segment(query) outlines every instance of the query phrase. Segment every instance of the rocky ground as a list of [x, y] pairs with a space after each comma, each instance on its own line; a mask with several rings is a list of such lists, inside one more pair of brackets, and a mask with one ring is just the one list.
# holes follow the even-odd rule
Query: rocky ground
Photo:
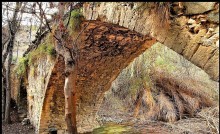
[[5, 124], [3, 121], [2, 126], [2, 134], [35, 134], [34, 131], [34, 130], [33, 126], [29, 124], [27, 125], [21, 125], [23, 124], [19, 121], [18, 120], [17, 116], [18, 118], [18, 116], [16, 111], [14, 109], [11, 113], [11, 122], [12, 120], [11, 124]]

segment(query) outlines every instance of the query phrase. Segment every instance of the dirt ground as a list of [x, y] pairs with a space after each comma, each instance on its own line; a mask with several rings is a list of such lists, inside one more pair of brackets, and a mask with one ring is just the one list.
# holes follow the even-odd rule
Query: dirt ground
[[[198, 113], [197, 117], [193, 118], [191, 118], [183, 119], [173, 123], [170, 123], [158, 121], [147, 121], [140, 118], [135, 119], [134, 121], [130, 116], [130, 119], [128, 118], [129, 116], [120, 116], [124, 121], [115, 125], [116, 126], [120, 124], [125, 126], [129, 126], [131, 127], [133, 131], [138, 132], [136, 133], [131, 133], [134, 134], [171, 134], [169, 133], [176, 134], [208, 134], [206, 133], [214, 134], [219, 133], [219, 107], [217, 106], [218, 107], [207, 108]], [[2, 124], [2, 133], [5, 134], [35, 134], [33, 126], [29, 125], [22, 125], [21, 122], [17, 121], [15, 112], [12, 112], [11, 115], [12, 123], [10, 124]], [[118, 122], [119, 116], [114, 119], [113, 117], [117, 116], [117, 114], [114, 114], [114, 116], [106, 117], [102, 119], [109, 120], [114, 122]], [[96, 133], [92, 132], [92, 134], [105, 134], [104, 130], [99, 131], [101, 132]], [[126, 130], [125, 134], [130, 134], [130, 132]], [[111, 127], [109, 128], [104, 128], [107, 129], [112, 129]], [[107, 133], [110, 134], [115, 134], [113, 133]], [[119, 134], [124, 134], [123, 132]]]
[[21, 122], [18, 121], [16, 113], [17, 115], [17, 112], [16, 111], [12, 111], [11, 114], [11, 122], [12, 120], [11, 124], [5, 124], [3, 121], [2, 126], [2, 134], [35, 134], [34, 131], [34, 129], [32, 125], [25, 125], [23, 126]]

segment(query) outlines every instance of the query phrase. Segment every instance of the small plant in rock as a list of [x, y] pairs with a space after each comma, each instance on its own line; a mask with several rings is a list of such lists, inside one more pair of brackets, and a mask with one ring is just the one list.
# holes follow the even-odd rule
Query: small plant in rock
[[82, 21], [83, 16], [81, 10], [82, 9], [75, 9], [77, 10], [73, 10], [71, 13], [71, 15], [69, 27], [71, 30], [69, 31], [73, 31], [78, 30], [80, 29], [80, 25]]

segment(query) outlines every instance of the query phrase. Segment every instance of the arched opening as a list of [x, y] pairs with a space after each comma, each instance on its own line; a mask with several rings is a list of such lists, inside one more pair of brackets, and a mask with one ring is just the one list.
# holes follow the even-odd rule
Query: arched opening
[[[79, 62], [77, 65], [77, 78], [76, 82], [77, 96], [77, 113], [76, 117], [77, 121], [78, 132], [83, 132], [90, 131], [99, 126], [99, 124], [96, 119], [96, 113], [102, 101], [104, 93], [108, 90], [111, 85], [111, 82], [115, 79], [122, 69], [126, 67], [133, 59], [139, 55], [145, 50], [149, 48], [156, 40], [148, 36], [143, 36], [138, 33], [117, 25], [113, 25], [108, 23], [104, 23], [99, 21], [90, 21], [89, 25], [85, 29], [80, 37], [79, 42], [80, 55], [79, 56]], [[64, 98], [63, 92], [64, 80], [64, 63], [63, 59], [59, 57], [56, 62], [53, 69], [47, 86], [42, 109], [41, 114], [39, 125], [39, 132], [43, 132], [48, 131], [49, 126], [53, 126], [57, 128], [58, 131], [62, 131], [66, 129], [66, 124], [64, 118]], [[88, 23], [86, 21], [81, 25], [87, 25]], [[60, 104], [61, 108], [57, 105]]]
[[[110, 129], [114, 126], [117, 127], [117, 124], [125, 124], [136, 128], [134, 124], [144, 125], [138, 128], [138, 132], [144, 131], [149, 132], [154, 129], [153, 125], [161, 126], [161, 131], [157, 130], [158, 133], [165, 133], [167, 130], [158, 123], [156, 124], [151, 123], [157, 121], [172, 122], [177, 121], [180, 119], [186, 119], [190, 117], [196, 117], [202, 108], [208, 107], [213, 105], [212, 100], [217, 100], [218, 95], [216, 94], [218, 87], [218, 83], [209, 78], [208, 74], [175, 52], [160, 43], [157, 43], [147, 50], [127, 66], [112, 83], [110, 90], [106, 92], [103, 101], [97, 114], [99, 115], [99, 122], [102, 124], [107, 124], [103, 129], [102, 131]], [[202, 125], [202, 122], [195, 122]]]

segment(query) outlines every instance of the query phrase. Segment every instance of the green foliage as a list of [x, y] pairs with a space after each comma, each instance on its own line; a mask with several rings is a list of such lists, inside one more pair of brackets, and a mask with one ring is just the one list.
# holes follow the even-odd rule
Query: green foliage
[[163, 66], [165, 63], [164, 59], [159, 56], [156, 58], [155, 64], [161, 66]]
[[28, 64], [28, 58], [27, 57], [23, 57], [18, 59], [18, 63], [15, 68], [14, 71], [18, 76], [24, 76], [25, 75]]
[[77, 10], [73, 10], [71, 13], [71, 17], [69, 23], [69, 27], [68, 27], [70, 30], [71, 31], [79, 30], [80, 29], [80, 25], [82, 21], [83, 16], [82, 11], [81, 9], [75, 9]]
[[20, 58], [18, 59], [18, 63], [15, 68], [14, 71], [17, 75], [22, 77], [23, 76], [25, 75], [27, 67], [33, 65], [34, 62], [38, 59], [43, 56], [50, 55], [51, 57], [55, 57], [56, 53], [56, 52], [53, 46], [50, 44], [42, 43], [44, 44], [40, 44], [38, 48], [35, 50], [31, 52], [25, 57]]
[[155, 63], [155, 67], [162, 68], [160, 69], [166, 70], [166, 71], [171, 73], [176, 70], [177, 66], [176, 68], [175, 66], [172, 62], [168, 61], [166, 61], [163, 57], [162, 59], [159, 55], [156, 59]]
[[34, 62], [39, 58], [43, 56], [50, 55], [48, 56], [54, 57], [56, 56], [56, 52], [53, 45], [46, 42], [45, 42], [41, 44], [40, 44], [37, 49], [29, 53], [28, 58], [29, 59], [28, 62], [29, 67], [31, 64], [32, 66]]

